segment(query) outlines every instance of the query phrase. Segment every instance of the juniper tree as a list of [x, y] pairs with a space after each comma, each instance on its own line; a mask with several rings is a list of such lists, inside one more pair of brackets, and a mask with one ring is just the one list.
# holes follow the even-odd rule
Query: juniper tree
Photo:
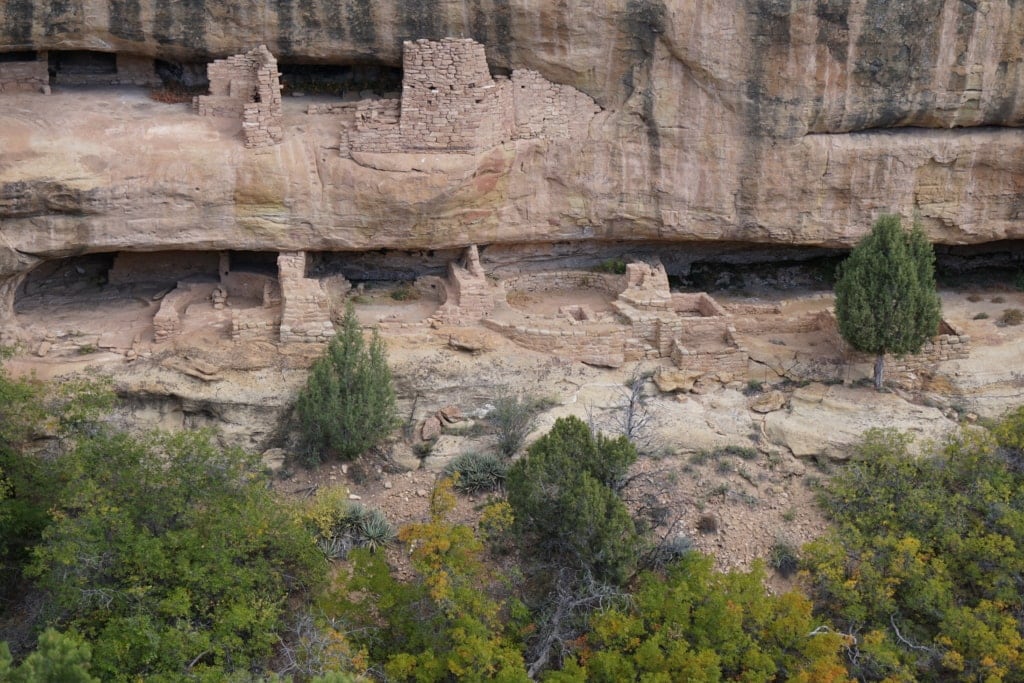
[[349, 304], [342, 322], [342, 328], [331, 341], [324, 356], [317, 360], [312, 367], [306, 385], [300, 394], [296, 406], [296, 412], [308, 458], [311, 462], [318, 462], [331, 453], [344, 460], [355, 459], [385, 437], [395, 424], [395, 395], [382, 341], [376, 331], [367, 347], [353, 307]]
[[919, 351], [924, 343], [936, 333], [940, 319], [940, 305], [934, 277], [934, 250], [919, 226], [908, 232], [903, 230], [898, 215], [883, 215], [876, 221], [870, 234], [863, 239], [840, 266], [837, 273], [835, 308], [840, 332], [845, 340], [857, 351], [875, 354], [874, 383], [877, 390], [882, 388], [885, 354], [891, 353], [900, 355]]

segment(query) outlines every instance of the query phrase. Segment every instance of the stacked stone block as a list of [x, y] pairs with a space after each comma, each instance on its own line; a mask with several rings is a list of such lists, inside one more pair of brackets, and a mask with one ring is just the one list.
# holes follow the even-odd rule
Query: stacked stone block
[[515, 70], [512, 75], [512, 86], [515, 120], [514, 136], [521, 139], [543, 138], [548, 139], [562, 139], [585, 136], [590, 119], [601, 109], [590, 97], [570, 86], [552, 83], [535, 71], [529, 70]]
[[255, 309], [240, 309], [232, 310], [231, 329], [231, 337], [233, 341], [265, 340], [275, 335], [279, 330], [281, 323], [275, 312], [260, 308]]
[[243, 133], [247, 147], [263, 147], [279, 143], [283, 138], [281, 91], [277, 61], [266, 46], [262, 45], [249, 52], [215, 61], [208, 66], [208, 76], [210, 83], [210, 94], [193, 99], [194, 110], [202, 116], [239, 117], [242, 121]]
[[37, 93], [50, 94], [49, 76], [47, 66], [47, 62], [45, 58], [40, 60], [20, 62], [0, 62], [0, 94], [25, 93]]
[[328, 342], [334, 335], [334, 328], [330, 319], [329, 298], [320, 280], [306, 278], [306, 252], [282, 252], [278, 257], [278, 265], [282, 307], [280, 330], [280, 341], [285, 342]]

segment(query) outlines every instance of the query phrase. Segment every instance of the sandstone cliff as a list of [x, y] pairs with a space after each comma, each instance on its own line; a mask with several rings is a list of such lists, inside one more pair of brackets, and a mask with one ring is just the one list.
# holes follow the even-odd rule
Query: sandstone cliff
[[112, 91], [86, 102], [66, 99], [82, 94], [22, 96], [0, 101], [0, 274], [22, 272], [38, 259], [91, 251], [185, 248], [310, 249], [436, 248], [477, 243], [530, 243], [574, 240], [727, 241], [841, 246], [853, 243], [880, 211], [918, 214], [933, 239], [948, 243], [973, 243], [1024, 236], [1020, 218], [1024, 160], [1020, 134], [1024, 6], [1011, 0], [631, 0], [561, 3], [533, 0], [277, 0], [273, 3], [148, 0], [69, 0], [57, 3], [7, 0], [0, 9], [0, 51], [88, 49], [200, 62], [264, 43], [284, 62], [399, 64], [402, 39], [469, 35], [485, 43], [492, 67], [536, 69], [553, 82], [571, 85], [591, 96], [605, 110], [592, 121], [585, 141], [515, 141], [476, 155], [341, 155], [331, 126], [292, 113], [284, 144], [256, 152], [243, 148], [236, 126], [192, 118], [187, 108], [152, 104]]

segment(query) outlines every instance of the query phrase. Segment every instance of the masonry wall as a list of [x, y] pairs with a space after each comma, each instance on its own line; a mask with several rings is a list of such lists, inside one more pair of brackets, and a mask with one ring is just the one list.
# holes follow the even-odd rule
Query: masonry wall
[[512, 75], [512, 88], [514, 105], [515, 125], [514, 131], [517, 138], [528, 139], [536, 138], [559, 139], [585, 136], [591, 118], [600, 111], [600, 107], [590, 97], [570, 86], [552, 83], [535, 71], [529, 70], [515, 70]]
[[0, 94], [23, 93], [50, 93], [49, 76], [45, 57], [41, 60], [21, 62], [0, 62]]
[[252, 51], [215, 61], [208, 65], [208, 78], [210, 82], [210, 94], [196, 97], [193, 101], [195, 111], [202, 116], [241, 118], [246, 147], [261, 147], [276, 144], [283, 139], [283, 119], [281, 101], [281, 89], [277, 61], [265, 46], [261, 46]]
[[491, 319], [484, 319], [483, 325], [500, 333], [523, 347], [537, 351], [551, 353], [596, 365], [615, 367], [621, 366], [627, 359], [625, 355], [626, 337], [625, 330], [620, 326], [603, 323], [582, 323], [566, 328], [554, 327], [530, 326], [519, 324], [499, 322]]
[[281, 291], [282, 309], [280, 327], [280, 341], [285, 342], [328, 342], [334, 335], [334, 328], [331, 322], [329, 298], [320, 281], [306, 277], [306, 252], [282, 252], [278, 258], [279, 280]]
[[567, 271], [528, 272], [504, 280], [505, 291], [530, 293], [569, 289], [591, 289], [604, 292], [613, 296], [617, 295], [626, 288], [626, 277], [621, 275], [573, 270]]

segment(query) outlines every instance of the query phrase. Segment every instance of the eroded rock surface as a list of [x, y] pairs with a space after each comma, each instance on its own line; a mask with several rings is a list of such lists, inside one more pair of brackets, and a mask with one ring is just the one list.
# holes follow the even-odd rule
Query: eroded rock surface
[[603, 107], [582, 140], [518, 140], [472, 155], [341, 154], [336, 117], [307, 116], [296, 100], [286, 107], [283, 144], [257, 152], [243, 148], [237, 123], [194, 119], [181, 105], [160, 105], [123, 91], [6, 95], [0, 111], [0, 275], [23, 271], [32, 261], [85, 250], [187, 248], [334, 249], [423, 248], [597, 240], [729, 241], [840, 246], [852, 244], [883, 210], [918, 216], [933, 239], [948, 243], [974, 243], [1021, 236], [1019, 198], [1024, 179], [1024, 141], [1011, 127], [1020, 125], [1024, 7], [1008, 0], [896, 2], [877, 0], [729, 0], [718, 2], [637, 0], [544, 6], [522, 0], [343, 2], [277, 3], [122, 3], [85, 0], [73, 3], [16, 2], [4, 5], [0, 51], [91, 49], [198, 64], [263, 42], [285, 62], [400, 64], [402, 39], [472, 36], [485, 44], [492, 69], [534, 69], [553, 83], [575, 87]]

